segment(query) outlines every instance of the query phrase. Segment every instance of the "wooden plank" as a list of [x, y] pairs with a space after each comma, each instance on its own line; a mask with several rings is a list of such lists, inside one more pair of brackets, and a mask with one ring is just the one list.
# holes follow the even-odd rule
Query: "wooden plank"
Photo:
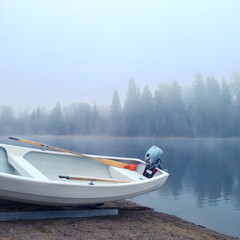
[[43, 211], [29, 211], [9, 212], [0, 212], [0, 221], [4, 221], [23, 220], [29, 220], [46, 219], [67, 218], [81, 218], [86, 217], [101, 216], [114, 215], [118, 215], [118, 209], [87, 209], [83, 210], [63, 210]]

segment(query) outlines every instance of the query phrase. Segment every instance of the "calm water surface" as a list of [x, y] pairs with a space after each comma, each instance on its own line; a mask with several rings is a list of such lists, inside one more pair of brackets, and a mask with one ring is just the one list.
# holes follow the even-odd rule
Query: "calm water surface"
[[[162, 164], [163, 169], [168, 169], [170, 176], [163, 187], [156, 191], [131, 199], [134, 202], [154, 208], [157, 211], [174, 215], [184, 219], [217, 231], [234, 236], [240, 237], [240, 139], [231, 140], [215, 139], [216, 140], [180, 139], [133, 138], [86, 137], [48, 137], [44, 136], [38, 137], [34, 136], [25, 138], [82, 153], [96, 154], [113, 156], [132, 157], [143, 159], [146, 151], [153, 145], [157, 145], [163, 149], [164, 153]], [[1, 143], [14, 144], [23, 146], [27, 145], [8, 140], [7, 137], [0, 137]]]

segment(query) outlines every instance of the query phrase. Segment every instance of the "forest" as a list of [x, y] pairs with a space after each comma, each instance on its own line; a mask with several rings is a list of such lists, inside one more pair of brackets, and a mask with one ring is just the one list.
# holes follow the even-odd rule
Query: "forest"
[[53, 109], [47, 110], [43, 107], [38, 106], [30, 111], [26, 110], [18, 114], [9, 106], [1, 105], [0, 112], [0, 135], [7, 135], [15, 134], [22, 135], [98, 135], [121, 136], [135, 137], [135, 136], [158, 137], [224, 137], [240, 137], [240, 73], [234, 72], [228, 80], [223, 79], [219, 81], [213, 76], [208, 76], [205, 78], [198, 72], [192, 82], [189, 86], [182, 86], [176, 80], [170, 83], [160, 82], [156, 90], [151, 92], [147, 84], [142, 90], [138, 87], [134, 79], [129, 80], [128, 87], [124, 101], [121, 103], [117, 88], [113, 94], [112, 101], [108, 106], [99, 108], [96, 104], [92, 106], [88, 103], [78, 102], [63, 107], [58, 102]]

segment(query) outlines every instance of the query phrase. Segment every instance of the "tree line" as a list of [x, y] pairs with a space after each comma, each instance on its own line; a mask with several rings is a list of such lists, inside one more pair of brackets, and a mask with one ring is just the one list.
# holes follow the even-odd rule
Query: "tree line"
[[0, 135], [18, 134], [57, 135], [93, 135], [132, 136], [144, 136], [163, 137], [167, 136], [198, 137], [240, 137], [240, 74], [235, 71], [227, 82], [224, 78], [220, 83], [214, 76], [207, 76], [205, 79], [199, 72], [196, 76], [192, 83], [188, 86], [183, 87], [176, 81], [169, 83], [160, 82], [155, 92], [151, 92], [147, 85], [142, 90], [138, 87], [133, 79], [129, 79], [128, 89], [123, 103], [121, 103], [118, 91], [114, 92], [111, 104], [104, 109], [81, 102], [73, 103], [68, 106], [62, 107], [59, 102], [52, 110], [48, 111], [41, 107], [37, 107], [30, 112], [26, 110], [15, 116], [14, 110], [9, 106], [3, 106], [0, 110]]

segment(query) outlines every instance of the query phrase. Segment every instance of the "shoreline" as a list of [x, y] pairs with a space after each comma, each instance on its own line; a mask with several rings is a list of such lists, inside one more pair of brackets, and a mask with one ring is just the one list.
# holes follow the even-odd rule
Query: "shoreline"
[[[106, 216], [83, 218], [67, 218], [51, 219], [29, 220], [21, 220], [5, 222], [0, 222], [0, 240], [19, 239], [29, 240], [34, 239], [38, 240], [43, 239], [74, 240], [81, 239], [85, 240], [96, 239], [130, 239], [134, 240], [141, 239], [160, 239], [167, 240], [171, 239], [175, 240], [182, 239], [200, 239], [198, 240], [207, 239], [211, 240], [220, 239], [232, 240], [240, 238], [228, 236], [184, 220], [180, 218], [170, 215], [154, 211], [155, 210], [126, 200], [124, 200], [105, 203], [99, 207], [100, 209], [117, 208], [119, 212], [117, 216]], [[17, 203], [12, 203], [10, 204], [4, 204], [0, 205], [0, 211], [28, 211], [52, 209], [57, 209], [54, 207], [48, 207], [36, 205]]]
[[[240, 137], [239, 136], [235, 137], [206, 137], [208, 136], [201, 137], [181, 136], [134, 136], [133, 137], [129, 136], [123, 136], [103, 135], [52, 135], [42, 134], [44, 135], [38, 134], [22, 134], [20, 135], [18, 134], [14, 136], [17, 137], [28, 137], [47, 138], [73, 138], [104, 138], [123, 139], [149, 139], [168, 140], [226, 140], [226, 141], [230, 140], [239, 141], [240, 139]], [[9, 135], [2, 134], [4, 135], [0, 135], [0, 137], [8, 139], [9, 137]]]

